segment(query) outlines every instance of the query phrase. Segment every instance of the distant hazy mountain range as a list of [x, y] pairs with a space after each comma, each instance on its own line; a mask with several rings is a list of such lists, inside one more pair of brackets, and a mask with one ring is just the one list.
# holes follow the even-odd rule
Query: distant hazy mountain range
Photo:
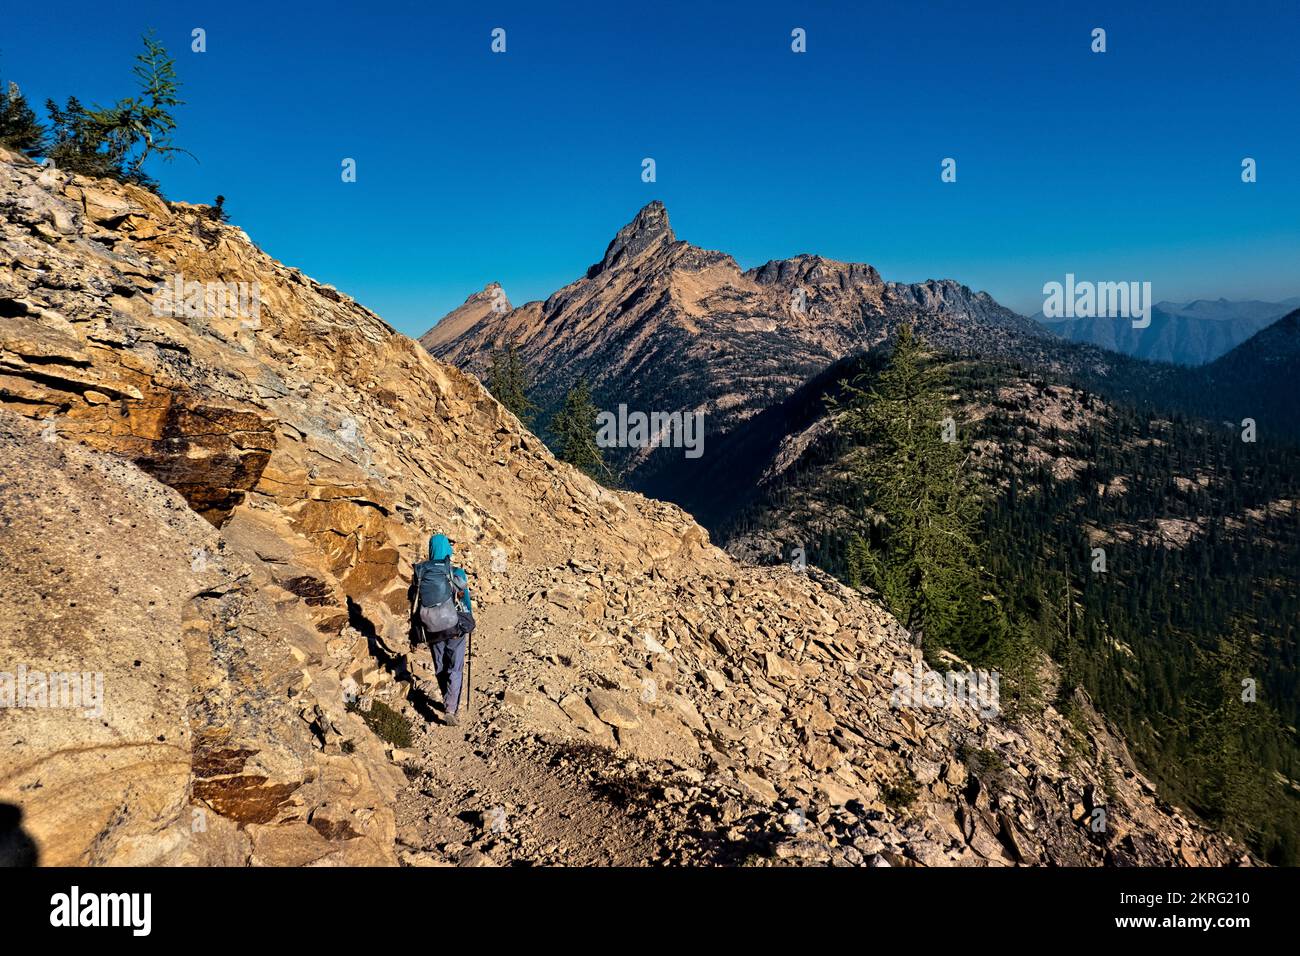
[[1046, 319], [1041, 312], [1032, 317], [1053, 333], [1067, 340], [1086, 343], [1140, 358], [1186, 365], [1201, 365], [1215, 360], [1300, 305], [1300, 296], [1279, 302], [1212, 300], [1201, 299], [1186, 303], [1160, 302], [1153, 307], [1150, 326], [1135, 329], [1131, 321], [1112, 318]]

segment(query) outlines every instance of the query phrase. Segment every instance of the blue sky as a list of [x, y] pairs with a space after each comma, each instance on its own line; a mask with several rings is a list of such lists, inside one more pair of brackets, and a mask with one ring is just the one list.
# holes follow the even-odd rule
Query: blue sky
[[[198, 156], [153, 168], [169, 198], [204, 202], [224, 193], [232, 218], [272, 255], [350, 293], [406, 333], [417, 334], [488, 282], [499, 280], [515, 303], [546, 296], [596, 262], [613, 233], [652, 198], [664, 200], [679, 238], [733, 254], [744, 267], [804, 252], [872, 264], [888, 279], [955, 278], [1025, 313], [1041, 307], [1043, 283], [1073, 271], [1080, 279], [1152, 281], [1155, 300], [1212, 297], [1279, 299], [1300, 291], [1300, 3], [1002, 2], [993, 12], [969, 3], [483, 3], [182, 3], [136, 0], [130, 4], [8, 4], [0, 28], [0, 76], [18, 81], [30, 98], [108, 102], [133, 92], [132, 59], [150, 26], [175, 56], [185, 99], [177, 141]], [[1242, 184], [1239, 164], [1247, 156], [1257, 159], [1259, 182]], [[1107, 29], [1107, 53], [1090, 52], [1092, 28]], [[190, 52], [192, 28], [207, 30], [207, 53]], [[957, 183], [939, 181], [944, 157], [957, 159]], [[807, 30], [807, 54], [790, 52], [794, 27]], [[357, 183], [341, 182], [342, 158], [357, 160]], [[642, 158], [656, 159], [658, 182], [641, 182]], [[495, 27], [506, 29], [507, 53], [489, 51]]]

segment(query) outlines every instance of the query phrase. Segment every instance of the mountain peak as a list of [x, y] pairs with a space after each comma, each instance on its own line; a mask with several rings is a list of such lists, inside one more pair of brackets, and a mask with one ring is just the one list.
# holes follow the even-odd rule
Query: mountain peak
[[586, 275], [591, 278], [623, 262], [639, 259], [652, 249], [675, 242], [676, 238], [672, 230], [666, 208], [661, 200], [652, 200], [640, 210], [628, 224], [621, 228], [608, 246], [601, 262], [592, 266]]
[[500, 283], [493, 280], [481, 290], [468, 296], [464, 303], [442, 317], [427, 331], [419, 337], [419, 342], [427, 349], [435, 351], [441, 346], [457, 337], [486, 317], [509, 314], [514, 308]]
[[649, 202], [641, 209], [630, 223], [621, 230], [620, 235], [626, 232], [641, 233], [647, 232], [665, 233], [670, 237], [675, 238], [672, 232], [666, 207], [662, 201], [657, 199]]
[[512, 308], [501, 284], [497, 281], [491, 281], [481, 291], [473, 293], [466, 299], [464, 305], [482, 301], [497, 302], [503, 303], [507, 312]]

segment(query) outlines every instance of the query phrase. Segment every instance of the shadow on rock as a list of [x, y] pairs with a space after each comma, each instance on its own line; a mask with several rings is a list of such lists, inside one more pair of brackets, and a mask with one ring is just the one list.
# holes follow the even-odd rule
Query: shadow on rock
[[14, 804], [0, 803], [0, 866], [15, 867], [27, 867], [36, 866], [39, 861], [39, 853], [36, 844], [22, 827], [23, 810]]

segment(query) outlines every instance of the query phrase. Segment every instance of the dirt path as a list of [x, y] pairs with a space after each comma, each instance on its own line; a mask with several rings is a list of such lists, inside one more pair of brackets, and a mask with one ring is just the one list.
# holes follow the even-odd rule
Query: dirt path
[[399, 850], [404, 862], [415, 865], [449, 864], [634, 865], [656, 862], [661, 850], [653, 828], [592, 788], [587, 765], [589, 755], [526, 738], [513, 738], [503, 729], [501, 695], [510, 666], [519, 649], [513, 635], [523, 610], [516, 605], [499, 605], [481, 610], [474, 640], [472, 708], [459, 727], [416, 721], [413, 747], [420, 755], [418, 776], [408, 772], [412, 784], [402, 795], [397, 806]]
[[512, 680], [529, 671], [530, 658], [544, 656], [545, 640], [533, 640], [520, 628], [527, 609], [518, 603], [482, 608], [474, 640], [472, 709], [457, 728], [420, 720], [414, 722], [412, 748], [419, 756], [406, 765], [410, 784], [397, 801], [398, 853], [405, 865], [535, 865], [610, 866], [741, 863], [760, 850], [772, 821], [751, 815], [740, 802], [673, 778], [670, 771], [640, 763], [604, 749], [524, 732], [502, 699]]
[[455, 862], [464, 865], [511, 864], [629, 866], [656, 861], [659, 847], [650, 829], [589, 790], [579, 767], [571, 761], [547, 761], [545, 753], [512, 744], [496, 747], [491, 742], [475, 743], [473, 730], [463, 737], [451, 728], [436, 728], [422, 736], [417, 745], [431, 753], [428, 770], [415, 779], [398, 804], [399, 847], [404, 862], [420, 865]]

